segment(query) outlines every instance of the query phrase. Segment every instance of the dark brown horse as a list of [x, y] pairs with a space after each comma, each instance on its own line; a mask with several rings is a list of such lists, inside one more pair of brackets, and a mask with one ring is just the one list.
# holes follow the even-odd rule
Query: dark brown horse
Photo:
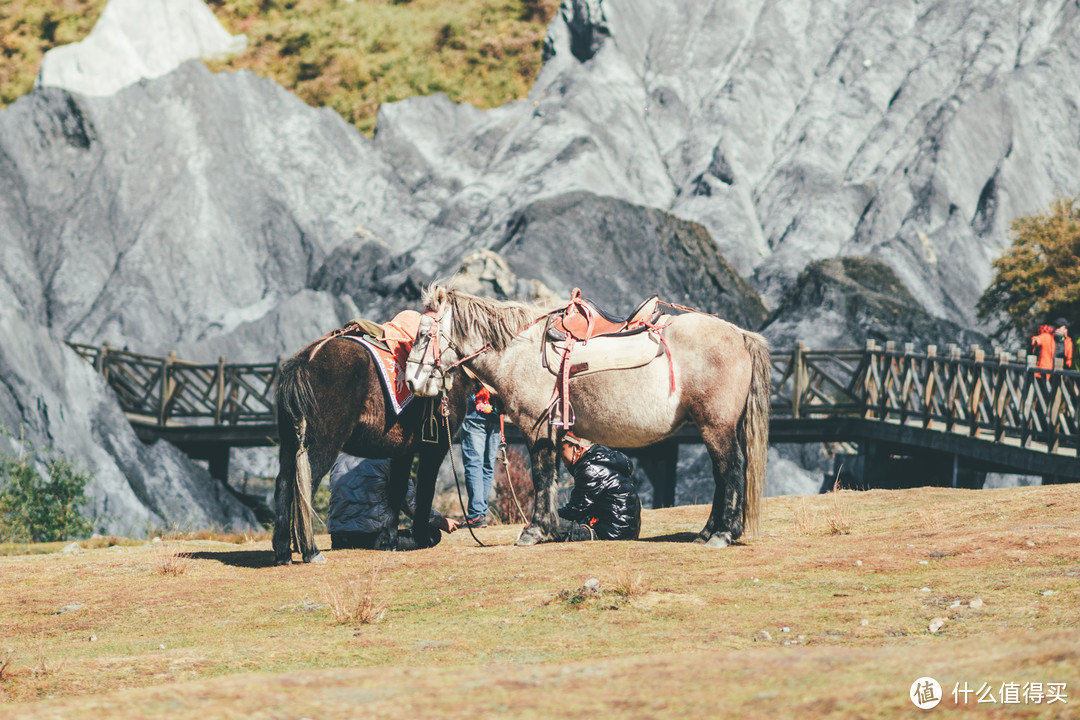
[[[394, 413], [370, 350], [348, 337], [337, 337], [321, 343], [314, 342], [283, 363], [276, 387], [277, 417], [280, 438], [279, 469], [275, 492], [276, 520], [273, 540], [276, 565], [291, 564], [293, 547], [300, 553], [304, 562], [325, 562], [313, 539], [311, 499], [324, 475], [330, 471], [340, 451], [367, 458], [392, 458], [390, 479], [392, 516], [379, 545], [393, 548], [397, 530], [398, 513], [404, 499], [414, 457], [419, 456], [415, 517], [426, 518], [430, 512], [437, 472], [450, 446], [446, 423], [439, 411], [439, 399], [414, 398], [398, 415]], [[470, 388], [468, 382], [460, 382], [448, 392], [446, 405], [451, 435], [457, 432]], [[413, 525], [419, 547], [431, 546], [426, 522]]]

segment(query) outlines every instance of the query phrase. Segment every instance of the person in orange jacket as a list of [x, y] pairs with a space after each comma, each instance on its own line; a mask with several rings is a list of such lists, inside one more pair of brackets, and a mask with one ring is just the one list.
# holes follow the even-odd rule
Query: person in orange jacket
[[1054, 328], [1047, 324], [1043, 324], [1039, 326], [1037, 334], [1032, 337], [1030, 342], [1031, 346], [1030, 352], [1036, 356], [1036, 367], [1043, 369], [1052, 369], [1055, 344], [1053, 332]]
[[1065, 369], [1072, 369], [1073, 344], [1072, 340], [1068, 335], [1068, 324], [1066, 320], [1058, 317], [1053, 326], [1046, 324], [1041, 325], [1037, 334], [1031, 338], [1031, 352], [1036, 355], [1036, 367], [1043, 369], [1053, 369], [1055, 358], [1062, 358]]

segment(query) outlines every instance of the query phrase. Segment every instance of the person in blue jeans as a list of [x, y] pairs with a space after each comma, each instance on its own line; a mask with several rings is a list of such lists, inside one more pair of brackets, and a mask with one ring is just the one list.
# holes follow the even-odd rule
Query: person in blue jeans
[[461, 446], [464, 468], [465, 483], [468, 496], [465, 525], [471, 527], [485, 527], [487, 523], [487, 499], [492, 487], [498, 449], [500, 441], [500, 427], [499, 412], [489, 391], [484, 386], [469, 399], [466, 414], [461, 426]]

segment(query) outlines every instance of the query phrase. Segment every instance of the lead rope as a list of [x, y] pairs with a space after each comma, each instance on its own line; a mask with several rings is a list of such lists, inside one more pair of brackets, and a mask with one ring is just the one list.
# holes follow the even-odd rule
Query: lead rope
[[510, 469], [507, 454], [507, 445], [505, 435], [505, 417], [500, 413], [500, 442], [498, 450], [500, 461], [503, 465], [507, 484], [511, 491], [512, 497], [522, 522], [528, 523], [521, 505], [517, 497], [513, 481], [510, 473]]
[[[460, 506], [464, 520], [463, 525], [468, 519], [464, 503], [461, 490], [461, 484], [454, 456], [449, 419], [449, 413], [446, 395], [444, 389], [441, 405], [441, 409], [447, 435], [447, 439], [456, 486]], [[466, 524], [467, 529], [474, 540], [480, 547], [489, 547], [476, 537], [471, 526]]]

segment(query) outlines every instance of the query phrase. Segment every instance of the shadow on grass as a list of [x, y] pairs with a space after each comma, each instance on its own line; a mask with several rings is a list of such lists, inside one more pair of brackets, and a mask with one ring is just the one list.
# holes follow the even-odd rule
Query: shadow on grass
[[208, 551], [194, 552], [190, 554], [191, 559], [198, 560], [213, 560], [229, 566], [247, 568], [261, 568], [274, 566], [274, 552], [270, 550], [248, 550], [246, 551], [228, 551], [218, 552]]
[[692, 543], [699, 535], [693, 532], [680, 532], [671, 534], [652, 537], [640, 537], [638, 541], [645, 542], [661, 542], [684, 543]]

